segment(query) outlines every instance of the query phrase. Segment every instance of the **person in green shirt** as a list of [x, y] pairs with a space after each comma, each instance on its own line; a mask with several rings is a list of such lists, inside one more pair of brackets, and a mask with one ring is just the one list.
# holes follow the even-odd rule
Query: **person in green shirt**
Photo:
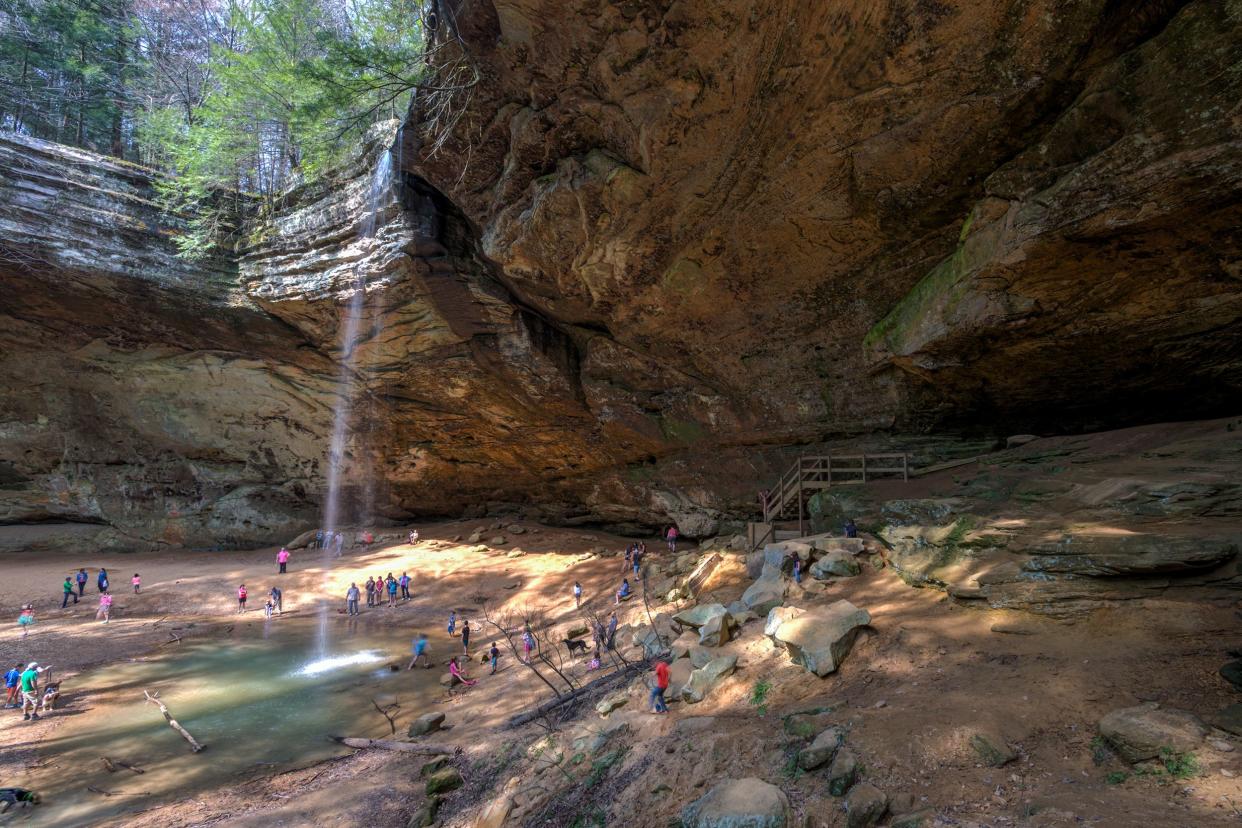
[[[37, 662], [31, 662], [21, 674], [19, 681], [22, 699], [22, 710], [25, 720], [36, 720], [40, 718], [38, 714], [38, 683], [39, 671]], [[29, 712], [26, 711], [29, 705]]]
[[62, 585], [63, 593], [62, 608], [66, 608], [69, 598], [72, 597], [75, 604], [79, 603], [79, 599], [74, 589], [74, 585], [70, 576], [66, 576]]

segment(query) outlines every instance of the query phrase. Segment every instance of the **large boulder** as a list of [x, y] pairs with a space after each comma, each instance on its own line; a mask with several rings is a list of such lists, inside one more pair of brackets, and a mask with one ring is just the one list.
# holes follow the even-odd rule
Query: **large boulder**
[[686, 630], [671, 643], [670, 649], [672, 657], [675, 660], [683, 658], [689, 655], [691, 649], [698, 645], [699, 637], [697, 633], [691, 630]]
[[731, 631], [736, 625], [732, 614], [727, 612], [723, 614], [712, 616], [699, 628], [699, 643], [706, 647], [718, 647], [728, 642], [731, 637]]
[[419, 717], [412, 722], [408, 728], [408, 737], [414, 737], [421, 736], [435, 731], [440, 729], [445, 719], [445, 714], [442, 712], [430, 712]]
[[772, 637], [783, 623], [804, 614], [805, 610], [797, 607], [785, 606], [779, 606], [770, 609], [766, 617], [764, 635]]
[[888, 809], [888, 798], [884, 793], [874, 786], [869, 784], [861, 784], [851, 790], [846, 800], [847, 820], [847, 828], [870, 828], [880, 822]]
[[1199, 747], [1207, 733], [1207, 728], [1199, 718], [1186, 711], [1161, 707], [1155, 703], [1146, 703], [1139, 706], [1114, 710], [1099, 720], [1099, 733], [1127, 762], [1134, 763], [1158, 757], [1164, 748], [1179, 753], [1189, 752]]
[[811, 576], [817, 579], [823, 579], [831, 577], [851, 577], [860, 574], [861, 566], [852, 554], [840, 551], [834, 551], [828, 553], [814, 563], [809, 570]]
[[824, 607], [816, 607], [781, 623], [772, 637], [786, 648], [794, 662], [821, 677], [834, 672], [850, 650], [859, 631], [871, 621], [869, 613], [844, 599]]
[[720, 614], [727, 614], [728, 610], [724, 605], [716, 603], [701, 604], [688, 608], [677, 613], [673, 616], [674, 620], [682, 625], [697, 628], [701, 627], [711, 618]]
[[984, 764], [990, 767], [1000, 767], [1016, 759], [1019, 755], [1005, 740], [1000, 734], [990, 730], [981, 730], [972, 734], [969, 740], [970, 746]]
[[425, 792], [429, 796], [447, 792], [460, 787], [463, 783], [463, 779], [459, 771], [455, 767], [447, 766], [429, 775], [425, 783]]
[[783, 576], [779, 574], [771, 574], [765, 570], [765, 574], [755, 581], [743, 594], [741, 599], [748, 609], [759, 615], [765, 615], [773, 608], [780, 605], [784, 601], [785, 583]]
[[812, 547], [822, 553], [829, 553], [839, 552], [850, 555], [857, 555], [865, 551], [865, 545], [863, 539], [859, 538], [831, 537], [826, 536], [812, 539]]
[[797, 759], [798, 766], [804, 770], [812, 770], [832, 761], [845, 739], [845, 730], [835, 725], [822, 731], [808, 747], [799, 752]]
[[859, 765], [856, 755], [847, 747], [840, 747], [833, 759], [827, 774], [830, 793], [834, 796], [844, 796], [858, 779]]
[[681, 825], [685, 828], [784, 828], [789, 824], [790, 812], [788, 799], [780, 789], [755, 777], [737, 780], [726, 780], [718, 783], [706, 794], [683, 809], [681, 815]]
[[697, 703], [703, 700], [710, 691], [718, 682], [732, 673], [736, 666], [737, 656], [731, 655], [718, 657], [692, 672], [689, 679], [678, 693], [687, 703]]

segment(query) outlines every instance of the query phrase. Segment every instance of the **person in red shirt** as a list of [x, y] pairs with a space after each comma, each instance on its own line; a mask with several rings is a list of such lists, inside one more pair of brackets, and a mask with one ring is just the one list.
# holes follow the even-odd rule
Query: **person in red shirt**
[[663, 659], [656, 661], [655, 670], [655, 685], [651, 691], [650, 700], [653, 713], [667, 713], [668, 709], [665, 702], [664, 694], [669, 685], [670, 679], [669, 664]]

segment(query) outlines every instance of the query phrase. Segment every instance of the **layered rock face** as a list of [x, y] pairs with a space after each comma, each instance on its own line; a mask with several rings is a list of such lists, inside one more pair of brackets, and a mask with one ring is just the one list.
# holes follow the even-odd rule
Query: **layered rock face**
[[[1242, 285], [1239, 268], [1242, 179], [1240, 2], [873, 2], [796, 3], [441, 1], [436, 69], [478, 82], [450, 95], [450, 119], [428, 117], [442, 99], [417, 98], [401, 135], [380, 132], [332, 179], [294, 191], [236, 259], [203, 266], [175, 259], [143, 173], [97, 157], [18, 139], [4, 139], [0, 246], [3, 289], [0, 522], [121, 543], [245, 544], [276, 540], [316, 520], [334, 408], [346, 392], [354, 410], [345, 453], [348, 514], [398, 518], [520, 504], [532, 518], [632, 526], [676, 519], [688, 535], [707, 535], [751, 513], [755, 489], [769, 485], [793, 454], [828, 440], [935, 453], [912, 435], [960, 425], [987, 432], [1071, 429], [1234, 411], [1242, 394]], [[361, 308], [353, 342], [340, 342], [352, 307]], [[348, 388], [338, 382], [348, 352]]]
[[168, 234], [173, 231], [153, 204], [149, 177], [138, 169], [63, 147], [10, 136], [0, 140], [0, 294], [0, 521], [0, 549], [133, 547], [160, 544], [197, 546], [252, 545], [303, 527], [315, 519], [323, 449], [317, 437], [330, 427], [330, 413], [323, 401], [333, 377], [331, 365], [285, 325], [258, 310], [238, 288], [236, 270], [227, 263], [191, 264], [177, 258]]

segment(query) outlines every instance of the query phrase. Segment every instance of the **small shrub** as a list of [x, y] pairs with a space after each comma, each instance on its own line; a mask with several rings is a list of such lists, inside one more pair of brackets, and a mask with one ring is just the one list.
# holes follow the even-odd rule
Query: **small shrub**
[[1115, 771], [1108, 774], [1106, 778], [1106, 783], [1110, 785], [1115, 785], [1123, 783], [1129, 778], [1129, 774], [1124, 771]]
[[1175, 779], [1186, 779], [1197, 775], [1200, 770], [1199, 762], [1193, 753], [1178, 754], [1170, 748], [1166, 747], [1160, 750], [1160, 758], [1165, 770]]
[[772, 688], [771, 683], [765, 679], [761, 679], [754, 684], [749, 701], [751, 705], [756, 707], [760, 716], [766, 716], [767, 710], [766, 699]]

